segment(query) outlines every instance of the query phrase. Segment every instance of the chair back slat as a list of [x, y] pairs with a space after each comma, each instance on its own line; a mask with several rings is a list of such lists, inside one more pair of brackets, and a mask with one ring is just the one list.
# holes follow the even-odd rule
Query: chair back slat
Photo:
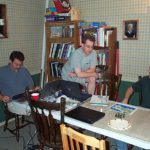
[[[139, 92], [139, 104], [141, 107], [142, 101], [142, 92]], [[139, 82], [142, 78], [142, 76], [138, 76], [138, 77]]]

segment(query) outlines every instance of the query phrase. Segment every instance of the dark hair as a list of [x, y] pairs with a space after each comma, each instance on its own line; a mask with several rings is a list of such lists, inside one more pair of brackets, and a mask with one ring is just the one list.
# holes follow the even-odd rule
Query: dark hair
[[82, 36], [82, 43], [85, 44], [86, 40], [89, 40], [93, 42], [94, 43], [95, 43], [95, 39], [94, 35], [93, 35], [86, 34]]
[[13, 59], [17, 59], [21, 61], [24, 61], [25, 58], [23, 53], [19, 51], [13, 51], [10, 55], [10, 57], [9, 57], [12, 62], [15, 60]]

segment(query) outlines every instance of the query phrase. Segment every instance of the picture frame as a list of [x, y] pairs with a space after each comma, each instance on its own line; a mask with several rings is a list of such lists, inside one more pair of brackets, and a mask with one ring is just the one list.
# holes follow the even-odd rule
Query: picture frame
[[138, 39], [139, 29], [139, 20], [124, 20], [123, 23], [123, 40], [137, 40]]

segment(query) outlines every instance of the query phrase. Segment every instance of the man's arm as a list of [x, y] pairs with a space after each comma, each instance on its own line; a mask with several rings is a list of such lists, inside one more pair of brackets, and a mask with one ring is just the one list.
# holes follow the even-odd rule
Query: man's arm
[[122, 102], [128, 104], [129, 99], [133, 92], [133, 88], [131, 87], [129, 87], [126, 92], [125, 95], [125, 96]]
[[[77, 77], [77, 74], [74, 72], [70, 72], [68, 73], [69, 77]], [[95, 68], [91, 68], [86, 71], [84, 72], [95, 72]]]
[[91, 68], [86, 71], [81, 71], [81, 69], [75, 69], [75, 72], [78, 78], [79, 76], [80, 78], [85, 77], [85, 78], [88, 77], [93, 77], [91, 76], [96, 77], [97, 77], [97, 75], [95, 71], [95, 68]]

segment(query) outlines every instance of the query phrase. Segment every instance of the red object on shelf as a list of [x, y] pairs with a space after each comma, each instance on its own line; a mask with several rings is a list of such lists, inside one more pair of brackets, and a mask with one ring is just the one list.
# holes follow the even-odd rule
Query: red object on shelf
[[68, 13], [70, 11], [71, 7], [69, 0], [53, 0], [55, 7], [58, 13]]

